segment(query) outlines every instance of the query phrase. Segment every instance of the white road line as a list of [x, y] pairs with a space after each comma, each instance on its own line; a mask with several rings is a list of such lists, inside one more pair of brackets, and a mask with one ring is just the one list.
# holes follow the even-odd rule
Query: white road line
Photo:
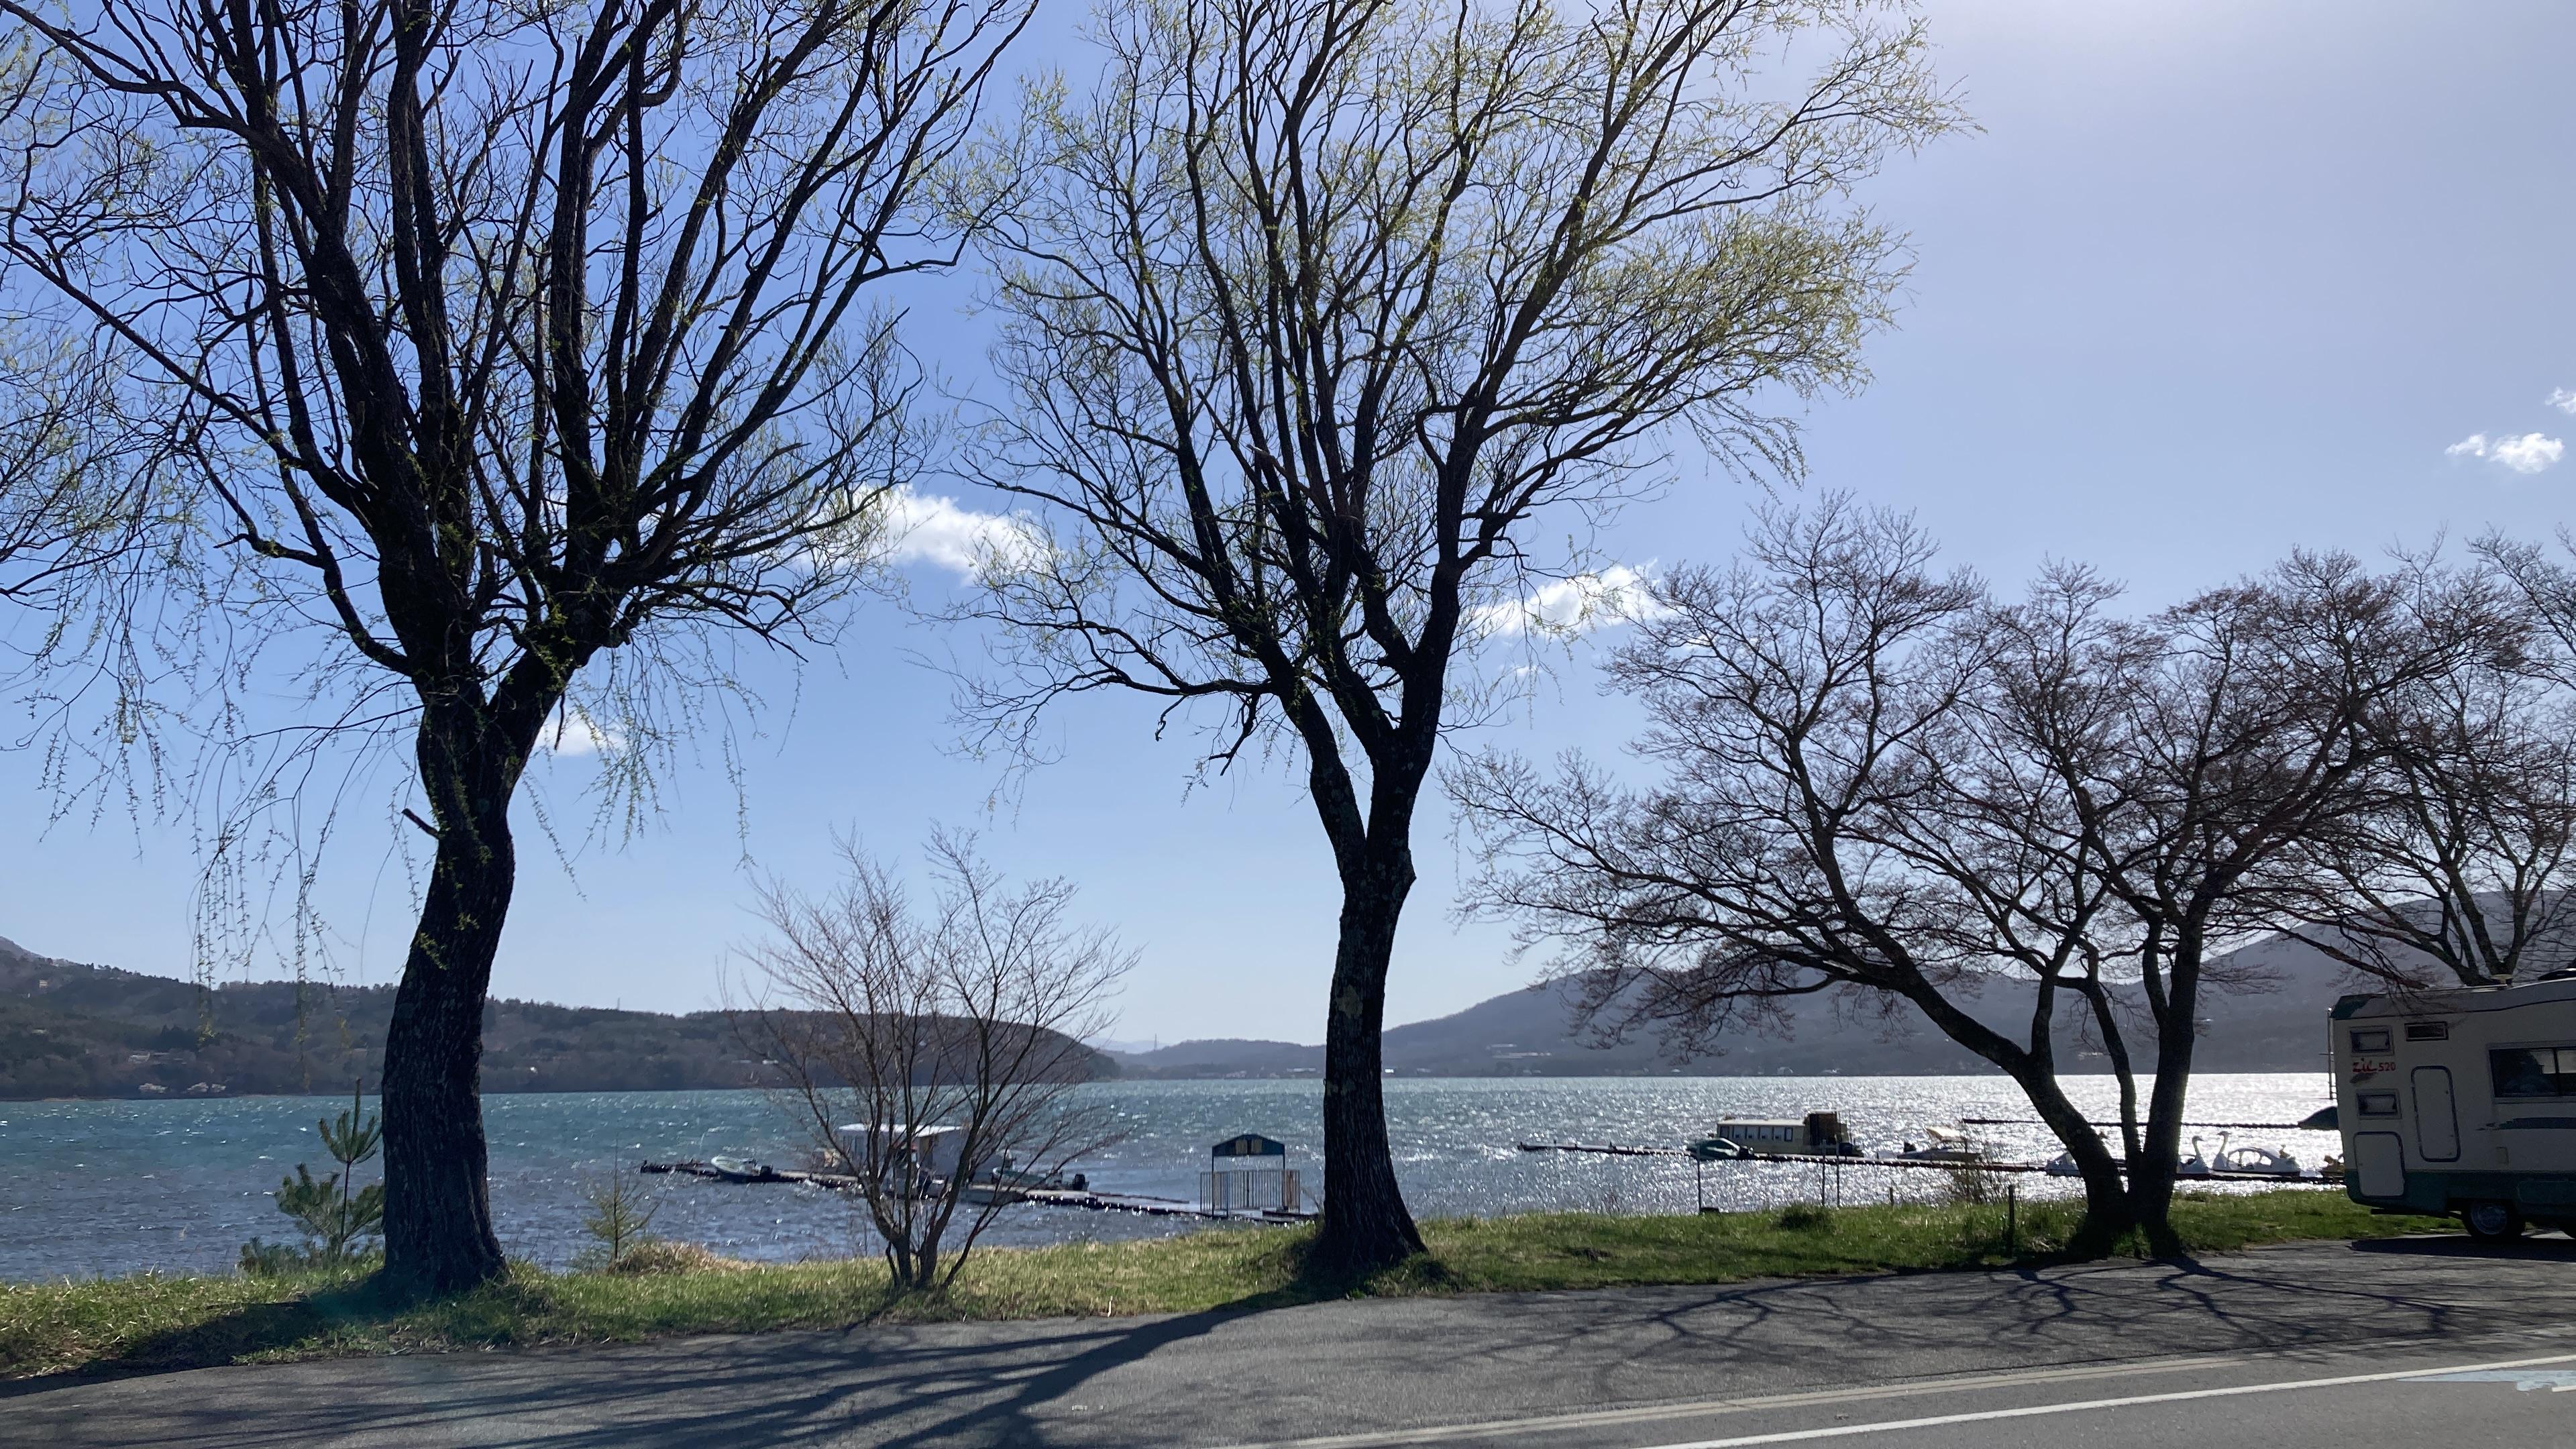
[[[1369, 1431], [1228, 1446], [1224, 1449], [1369, 1449], [1457, 1440], [1484, 1440], [1539, 1433], [1889, 1399], [1913, 1399], [1972, 1391], [2246, 1366], [2279, 1353], [2201, 1355], [1999, 1372], [1757, 1396], [1743, 1396], [1500, 1420]], [[2554, 1357], [2445, 1368], [2429, 1368], [2355, 1379], [2304, 1380], [2243, 1390], [2199, 1391], [2182, 1397], [2199, 1397], [2211, 1392], [2248, 1392], [2262, 1389], [2365, 1381], [2369, 1378], [2406, 1378], [2576, 1360], [2576, 1353]], [[2482, 1336], [2464, 1342], [2496, 1342], [2561, 1337], [2572, 1330], [2542, 1329]], [[2429, 1344], [2423, 1337], [2382, 1341], [2377, 1347], [2382, 1352]], [[1708, 1442], [1746, 1445], [1783, 1441], [1758, 1437]], [[1815, 1432], [1809, 1436], [1870, 1431], [1866, 1425]], [[2100, 1405], [2135, 1402], [2139, 1399], [2099, 1400]], [[1958, 1419], [1905, 1421], [1893, 1427]], [[1695, 1445], [1671, 1445], [1654, 1449], [1700, 1449]]]
[[1556, 1415], [1362, 1432], [1222, 1447], [1226, 1449], [1373, 1449], [1454, 1439], [1473, 1439], [1709, 1416], [1719, 1414], [1893, 1398], [1912, 1398], [1983, 1389], [2230, 1366], [2250, 1361], [2242, 1356], [2200, 1356], [2011, 1371], [1846, 1388], [1656, 1404], [1627, 1409], [1591, 1410]]
[[1748, 1449], [1752, 1446], [1795, 1442], [2144, 1405], [2435, 1377], [2446, 1374], [2531, 1367], [2576, 1361], [2576, 1353], [2549, 1357], [2256, 1384], [1974, 1412], [1875, 1423], [1779, 1432], [1652, 1446], [1652, 1449]]

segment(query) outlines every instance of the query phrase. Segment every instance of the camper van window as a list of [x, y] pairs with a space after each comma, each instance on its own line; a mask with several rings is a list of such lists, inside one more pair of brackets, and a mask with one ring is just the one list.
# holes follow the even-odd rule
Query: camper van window
[[2530, 1047], [2493, 1050], [2490, 1056], [2496, 1097], [2576, 1097], [2576, 1046], [2566, 1047]]
[[2404, 1025], [2404, 1038], [2408, 1041], [2439, 1041], [2448, 1039], [2448, 1022], [2409, 1022]]
[[2399, 1115], [2399, 1098], [2395, 1092], [2365, 1092], [2358, 1095], [2358, 1114], [2367, 1117], [2394, 1117]]
[[2387, 1028], [2353, 1029], [2350, 1038], [2352, 1051], [2358, 1054], [2369, 1054], [2386, 1053], [2391, 1049], [2391, 1034]]

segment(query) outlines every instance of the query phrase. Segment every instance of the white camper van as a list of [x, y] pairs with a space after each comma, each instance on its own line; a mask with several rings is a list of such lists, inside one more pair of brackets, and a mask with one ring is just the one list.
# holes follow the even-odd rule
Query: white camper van
[[2576, 970], [2523, 985], [2345, 996], [2331, 1011], [2331, 1050], [2349, 1196], [2370, 1207], [2460, 1216], [2474, 1237], [2513, 1238], [2528, 1222], [2576, 1231]]

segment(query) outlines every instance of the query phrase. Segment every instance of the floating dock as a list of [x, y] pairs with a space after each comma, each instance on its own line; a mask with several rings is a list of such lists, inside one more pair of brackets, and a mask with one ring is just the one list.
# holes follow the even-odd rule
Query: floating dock
[[[2019, 1174], [2047, 1174], [2047, 1168], [2040, 1164], [1985, 1160], [1752, 1152], [1711, 1159], [1716, 1164], [1737, 1161], [1861, 1168], [1931, 1169]], [[1516, 1144], [1521, 1152], [1563, 1152], [1635, 1157], [1690, 1157], [1687, 1148], [1565, 1142], [1524, 1142]], [[2225, 1171], [2179, 1174], [2176, 1181], [2254, 1181], [2309, 1186], [2338, 1184], [2342, 1180], [2307, 1171], [2295, 1174]], [[2075, 1180], [2074, 1174], [2051, 1174]]]
[[1215, 1221], [1291, 1223], [1309, 1221], [1317, 1215], [1313, 1212], [1266, 1209], [1216, 1209], [1182, 1201], [1138, 1195], [1052, 1189], [1028, 1189], [1022, 1195], [1023, 1200], [1042, 1206], [1078, 1208], [1093, 1211], [1122, 1212], [1159, 1216], [1187, 1217]]
[[[2334, 1131], [2332, 1127], [2318, 1128], [2299, 1123], [2197, 1122], [2186, 1121], [2177, 1125], [2187, 1129], [2242, 1131]], [[2046, 1122], [2035, 1118], [2008, 1118], [1965, 1117], [1957, 1119], [1963, 1126], [2045, 1126]], [[2121, 1122], [2087, 1119], [2086, 1125], [2098, 1128], [2122, 1128]]]
[[[1288, 1223], [1312, 1220], [1314, 1213], [1245, 1209], [1211, 1209], [1181, 1200], [1140, 1195], [1051, 1188], [1007, 1189], [1008, 1200], [1041, 1206], [1214, 1221]], [[638, 1170], [647, 1174], [673, 1174], [738, 1184], [810, 1185], [833, 1191], [851, 1191], [858, 1187], [857, 1179], [849, 1175], [757, 1166], [752, 1170], [722, 1167], [705, 1161], [643, 1162]]]

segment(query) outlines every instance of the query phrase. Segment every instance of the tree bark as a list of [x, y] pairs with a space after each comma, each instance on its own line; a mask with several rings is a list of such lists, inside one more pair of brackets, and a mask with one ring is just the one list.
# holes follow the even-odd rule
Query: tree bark
[[2155, 1081], [2150, 1094], [2144, 1153], [2130, 1164], [2129, 1185], [2130, 1211], [2136, 1225], [2146, 1233], [2150, 1249], [2160, 1257], [2178, 1254], [2182, 1247], [2170, 1224], [2172, 1196], [2176, 1185], [2182, 1122], [2196, 1041], [2197, 965], [2169, 973], [2170, 984], [2166, 1010], [2158, 1031]]
[[2083, 1258], [2104, 1255], [2135, 1223], [2118, 1159], [2065, 1094], [2051, 1066], [2044, 1065], [2026, 1075], [2017, 1071], [2013, 1075], [2041, 1116], [2074, 1159], [2085, 1187], [2085, 1217], [2068, 1248]]
[[445, 1296], [497, 1278], [506, 1266], [492, 1226], [487, 1180], [488, 1152], [478, 1100], [482, 1021], [489, 980], [515, 883], [515, 858], [507, 811], [527, 748], [495, 741], [476, 707], [432, 705], [424, 714], [417, 745], [422, 780], [439, 832], [433, 868], [387, 1032], [383, 1078], [386, 1280], [401, 1292]]
[[2069, 1248], [2084, 1257], [2104, 1254], [2135, 1224], [2131, 1204], [2114, 1155], [2065, 1093], [2056, 1075], [2051, 1034], [2055, 1023], [2053, 1008], [2032, 1024], [2030, 1046], [2016, 1043], [1967, 1013], [1930, 986], [1904, 993], [1944, 1034], [1982, 1056], [2013, 1079], [2052, 1132], [2075, 1160], [2086, 1190], [2086, 1215]]
[[1324, 1078], [1325, 1196], [1313, 1267], [1327, 1274], [1356, 1274], [1392, 1265], [1425, 1250], [1395, 1178], [1385, 1123], [1381, 1042], [1385, 995], [1395, 934], [1414, 876], [1408, 854], [1346, 876], [1326, 1030]]

